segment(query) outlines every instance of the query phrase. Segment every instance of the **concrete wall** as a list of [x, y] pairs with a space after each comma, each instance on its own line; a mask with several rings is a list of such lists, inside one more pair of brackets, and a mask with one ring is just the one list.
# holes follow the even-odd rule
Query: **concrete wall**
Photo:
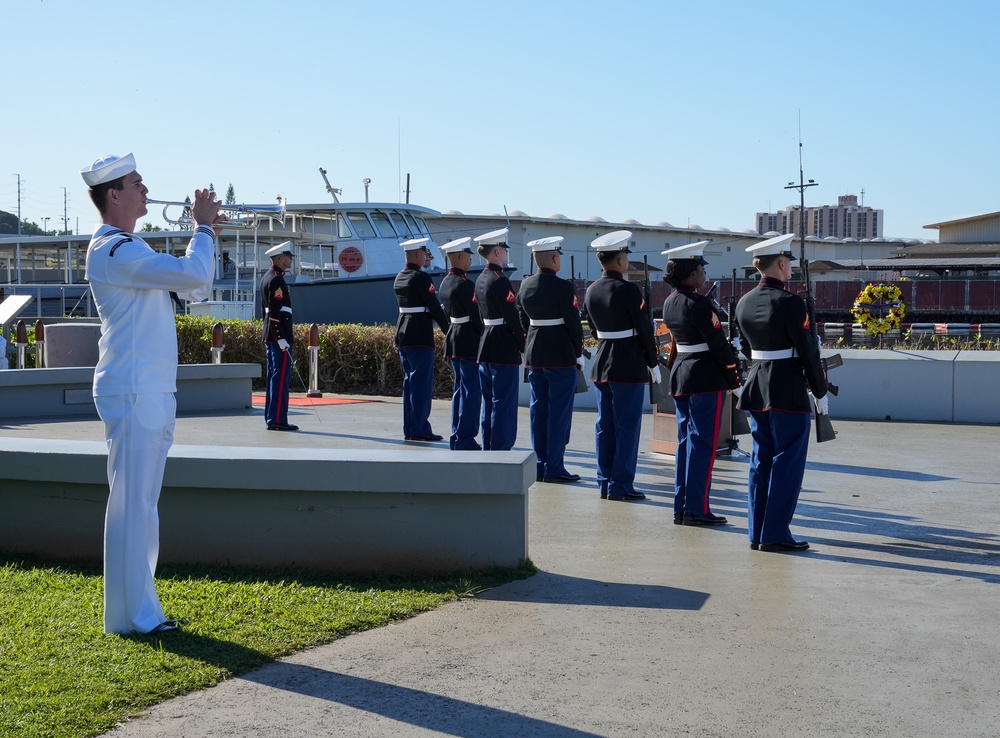
[[[96, 415], [92, 392], [94, 367], [71, 367], [67, 368], [16, 369], [0, 371], [0, 418]], [[179, 364], [177, 374], [177, 408], [179, 413], [187, 414], [252, 407], [252, 380], [262, 375], [260, 364]]]
[[[840, 350], [824, 349], [823, 355], [841, 354], [845, 364], [830, 373], [830, 381], [841, 388], [841, 395], [829, 398], [832, 418], [907, 420], [925, 422], [1000, 423], [1000, 352], [980, 351], [910, 351], [854, 349]], [[590, 391], [575, 396], [574, 408], [597, 409], [596, 394], [591, 383]], [[523, 408], [530, 404], [530, 386], [523, 382], [519, 388], [519, 403]], [[590, 377], [590, 360], [585, 363], [585, 376]]]
[[[528, 557], [528, 489], [535, 479], [535, 456], [528, 451], [454, 453], [447, 450], [356, 450], [174, 446], [168, 458], [160, 504], [161, 563], [214, 564], [354, 573], [389, 572], [435, 572], [521, 565]], [[104, 518], [107, 503], [106, 446], [101, 442], [3, 438], [0, 443], [4, 464], [0, 487], [0, 545], [3, 549], [56, 560], [101, 561]]]
[[830, 373], [830, 381], [840, 387], [840, 395], [830, 397], [830, 417], [882, 420], [886, 419], [931, 422], [950, 422], [1000, 424], [1000, 393], [996, 388], [1000, 373], [1000, 352], [966, 351], [823, 350], [824, 356], [840, 352], [845, 364]]

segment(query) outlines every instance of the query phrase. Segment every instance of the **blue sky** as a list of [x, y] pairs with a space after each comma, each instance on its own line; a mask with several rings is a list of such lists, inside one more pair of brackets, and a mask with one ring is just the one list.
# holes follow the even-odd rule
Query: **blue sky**
[[838, 195], [865, 193], [865, 204], [884, 210], [887, 237], [936, 238], [922, 225], [1000, 209], [997, 72], [1000, 68], [1000, 4], [990, 0], [931, 2], [636, 1], [384, 2], [152, 2], [84, 3], [77, 0], [9, 0], [3, 7], [2, 63], [8, 91], [0, 122], [0, 210], [17, 211], [17, 173], [22, 177], [22, 217], [54, 228], [63, 214], [63, 187], [68, 194], [70, 227], [88, 233], [96, 219], [78, 170], [102, 154], [133, 152], [154, 198], [175, 200], [211, 183], [222, 193], [231, 182], [240, 202], [270, 203], [278, 192], [294, 203], [328, 201], [318, 169], [322, 165], [344, 201], [364, 199], [363, 178], [370, 177], [372, 201], [396, 201], [411, 174], [411, 203], [483, 215], [517, 209], [538, 217], [553, 214], [739, 230], [753, 227], [755, 213], [799, 201], [784, 185], [798, 178], [800, 116], [805, 176], [820, 183], [807, 191], [807, 205], [835, 204]]

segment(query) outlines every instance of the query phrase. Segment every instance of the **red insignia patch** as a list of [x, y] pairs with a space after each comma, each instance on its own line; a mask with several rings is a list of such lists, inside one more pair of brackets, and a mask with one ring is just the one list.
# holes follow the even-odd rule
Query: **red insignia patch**
[[713, 310], [711, 316], [713, 327], [717, 329], [721, 328], [721, 324], [717, 315]]
[[808, 331], [809, 329], [810, 331], [810, 321], [808, 313], [807, 313], [804, 320], [803, 325], [803, 329]]
[[275, 299], [279, 301], [283, 299], [283, 292], [281, 288], [280, 287], [275, 290], [275, 291], [274, 295]]
[[429, 286], [428, 292], [431, 294], [435, 293], [435, 289], [433, 284], [432, 282]]
[[473, 304], [477, 304], [478, 303], [477, 299], [474, 294], [472, 301]]
[[579, 308], [579, 304], [577, 296], [574, 293], [573, 300], [573, 307], [575, 308]]
[[509, 290], [506, 300], [509, 303], [514, 303], [515, 301], [515, 296], [513, 292]]

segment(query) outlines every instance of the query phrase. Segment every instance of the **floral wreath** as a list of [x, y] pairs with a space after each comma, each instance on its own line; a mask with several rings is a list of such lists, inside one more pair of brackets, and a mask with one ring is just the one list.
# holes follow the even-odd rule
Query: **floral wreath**
[[[861, 325], [868, 333], [874, 336], [879, 336], [886, 333], [890, 330], [899, 328], [905, 315], [905, 306], [902, 300], [902, 290], [897, 286], [889, 284], [874, 283], [866, 286], [857, 297], [850, 312], [855, 316], [856, 323]], [[877, 312], [873, 314], [872, 307], [875, 307]]]

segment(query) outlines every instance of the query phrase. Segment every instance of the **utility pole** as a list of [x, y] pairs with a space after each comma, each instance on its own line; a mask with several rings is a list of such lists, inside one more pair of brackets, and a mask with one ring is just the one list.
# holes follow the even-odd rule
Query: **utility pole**
[[64, 198], [64, 214], [62, 219], [64, 224], [63, 233], [66, 234], [68, 230], [67, 200], [67, 189], [63, 186]]
[[800, 263], [804, 263], [805, 259], [805, 241], [806, 233], [804, 199], [804, 193], [806, 188], [819, 185], [811, 178], [807, 183], [804, 179], [802, 161], [802, 144], [800, 139], [799, 144], [800, 172], [800, 180], [798, 184], [793, 181], [788, 183], [783, 189], [794, 189], [799, 191], [800, 195], [800, 256]]
[[21, 179], [20, 175], [15, 173], [13, 176], [17, 176], [17, 235], [21, 237]]
[[[865, 191], [862, 186], [861, 193], [861, 208], [859, 212], [859, 226], [860, 224], [860, 218], [864, 216], [865, 218], [864, 207], [864, 201]], [[863, 243], [861, 238], [859, 238], [859, 243], [860, 263], [862, 268], [864, 267], [863, 260]], [[866, 225], [867, 223], [867, 217], [866, 219]]]

